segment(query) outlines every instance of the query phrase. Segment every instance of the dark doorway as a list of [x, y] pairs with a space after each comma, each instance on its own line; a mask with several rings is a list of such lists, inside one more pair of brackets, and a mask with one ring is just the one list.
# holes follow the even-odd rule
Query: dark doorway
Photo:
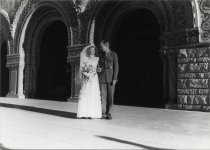
[[0, 95], [1, 97], [5, 97], [8, 94], [9, 90], [9, 70], [6, 66], [7, 60], [7, 53], [8, 49], [7, 46], [7, 42], [5, 39], [3, 42], [1, 41], [2, 42], [0, 52], [0, 72], [1, 70], [0, 75]]
[[70, 98], [70, 74], [68, 70], [67, 61], [67, 51], [68, 35], [66, 27], [64, 23], [60, 21], [56, 21], [51, 24], [47, 29], [44, 34], [40, 48], [40, 65], [38, 69], [37, 80], [37, 89], [36, 98], [53, 100], [66, 101], [69, 96]]
[[116, 87], [115, 96], [115, 104], [126, 105], [140, 106], [147, 107], [164, 107], [164, 102], [162, 97], [163, 93], [163, 67], [161, 59], [159, 55], [159, 48], [160, 48], [158, 39], [160, 35], [160, 28], [157, 19], [154, 14], [150, 11], [146, 9], [142, 9], [140, 10], [136, 10], [123, 17], [119, 25], [115, 30], [115, 34], [112, 40], [112, 49], [116, 51], [118, 55], [119, 59], [120, 68], [119, 77], [119, 81]]

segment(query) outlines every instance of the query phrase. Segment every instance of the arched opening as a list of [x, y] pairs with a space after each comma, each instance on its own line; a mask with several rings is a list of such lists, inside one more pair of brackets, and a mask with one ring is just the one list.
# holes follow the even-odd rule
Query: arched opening
[[1, 83], [0, 88], [0, 95], [1, 97], [5, 97], [8, 94], [9, 90], [9, 70], [6, 66], [7, 60], [7, 50], [8, 52], [7, 40], [5, 40], [3, 33], [1, 36], [1, 39], [0, 43], [1, 43], [0, 47], [1, 45], [0, 50], [0, 85]]
[[119, 59], [120, 68], [119, 75], [119, 81], [116, 86], [115, 95], [115, 104], [126, 105], [130, 105], [148, 107], [164, 107], [165, 102], [163, 100], [163, 65], [159, 53], [160, 44], [159, 41], [160, 31], [160, 27], [158, 21], [156, 17], [150, 10], [146, 9], [139, 9], [128, 13], [118, 20], [113, 30], [113, 34], [110, 39], [112, 47], [111, 48], [117, 52]]
[[62, 21], [55, 21], [48, 26], [43, 35], [40, 47], [40, 60], [39, 67], [37, 71], [37, 77], [36, 82], [37, 82], [35, 98], [42, 99], [57, 100], [62, 101], [66, 101], [69, 96], [70, 98], [70, 78], [71, 80], [70, 74], [67, 70], [67, 52], [68, 38], [68, 34], [66, 26]]

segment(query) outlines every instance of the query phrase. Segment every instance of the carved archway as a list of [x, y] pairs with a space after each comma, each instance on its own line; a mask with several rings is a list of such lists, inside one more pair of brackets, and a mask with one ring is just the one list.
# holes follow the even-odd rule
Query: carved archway
[[[161, 27], [161, 35], [165, 32], [171, 31], [172, 29], [173, 20], [171, 12], [169, 11], [170, 7], [168, 3], [167, 2], [159, 1], [123, 1], [119, 2], [119, 1], [114, 0], [112, 1], [101, 1], [95, 4], [94, 6], [94, 10], [89, 27], [88, 33], [87, 40], [89, 43], [96, 42], [95, 39], [100, 39], [105, 37], [101, 37], [102, 35], [104, 36], [104, 33], [108, 28], [109, 32], [107, 33], [111, 33], [113, 29], [113, 26], [116, 25], [116, 20], [121, 16], [125, 15], [131, 11], [144, 8], [148, 9], [154, 13], [158, 19], [159, 23]], [[96, 33], [99, 32], [96, 30], [100, 30], [100, 33]], [[98, 29], [97, 26], [101, 26]], [[105, 34], [107, 35], [105, 36], [111, 36], [109, 35]]]
[[[40, 63], [37, 61], [39, 55], [36, 49], [39, 45], [40, 41], [39, 37], [41, 37], [44, 30], [53, 22], [57, 20], [61, 20], [66, 26], [68, 33], [68, 46], [70, 46], [78, 43], [78, 20], [76, 19], [76, 15], [74, 11], [72, 1], [58, 1], [60, 2], [52, 1], [32, 1], [24, 0], [21, 4], [20, 8], [19, 8], [14, 20], [13, 25], [15, 28], [13, 31], [14, 39], [14, 43], [13, 52], [16, 56], [15, 60], [16, 64], [16, 68], [14, 68], [16, 75], [13, 75], [18, 77], [18, 84], [12, 83], [18, 88], [15, 93], [16, 93], [17, 97], [21, 98], [25, 97], [24, 93], [31, 95], [31, 91], [33, 91], [35, 87], [33, 78], [32, 74], [36, 72], [36, 66]], [[26, 76], [24, 76], [24, 69], [26, 73]], [[31, 67], [28, 66], [31, 65]], [[36, 74], [33, 75], [36, 76]]]
[[94, 43], [98, 44], [100, 40], [105, 38], [109, 39], [113, 32], [113, 26], [116, 26], [117, 22], [121, 16], [130, 10], [134, 9], [143, 8], [149, 9], [151, 11], [155, 14], [159, 22], [161, 29], [160, 43], [161, 45], [160, 54], [163, 62], [164, 68], [164, 79], [166, 79], [164, 84], [166, 89], [164, 94], [170, 104], [177, 103], [177, 61], [176, 54], [177, 50], [181, 47], [199, 42], [198, 22], [198, 18], [196, 14], [198, 12], [197, 8], [194, 8], [194, 0], [178, 1], [156, 1], [152, 0], [148, 1], [127, 1], [127, 6], [125, 1], [120, 2], [114, 0], [112, 1], [102, 1], [98, 2], [95, 6], [95, 10], [92, 17], [91, 23], [89, 25], [88, 35], [87, 43]]
[[[40, 7], [37, 11], [38, 13], [35, 12], [32, 17], [30, 21], [26, 30], [26, 37], [31, 37], [31, 38], [26, 38], [23, 44], [25, 54], [25, 58], [24, 79], [24, 95], [29, 98], [34, 98], [36, 92], [37, 76], [37, 69], [39, 68], [40, 64], [40, 55], [41, 57], [40, 50], [40, 46], [43, 39], [43, 35], [48, 27], [54, 22], [56, 21], [60, 21], [64, 23], [66, 27], [66, 24], [64, 19], [63, 19], [61, 14], [60, 14], [54, 9], [47, 6], [45, 7]], [[66, 53], [67, 51], [67, 46], [69, 45], [66, 45]], [[41, 13], [42, 15], [39, 14]]]
[[[96, 21], [98, 22], [97, 16], [99, 18], [103, 16], [101, 29], [104, 29], [105, 26], [107, 26], [107, 22], [113, 22], [110, 19], [113, 14], [116, 14], [115, 17], [113, 15], [113, 20], [118, 18], [122, 14], [129, 9], [133, 8], [146, 8], [150, 10], [155, 14], [158, 19], [161, 26], [162, 33], [161, 34], [161, 39], [165, 44], [167, 46], [172, 46], [188, 44], [200, 42], [198, 40], [199, 33], [198, 32], [199, 17], [200, 19], [201, 17], [197, 15], [200, 13], [196, 5], [198, 1], [193, 0], [179, 1], [156, 1], [152, 0], [146, 1], [140, 1], [136, 2], [135, 0], [127, 2], [127, 7], [125, 4], [124, 7], [126, 9], [116, 12], [126, 1], [119, 2], [119, 1], [114, 0], [109, 2], [105, 1], [101, 1], [95, 2], [92, 6], [93, 11], [90, 23], [89, 24], [87, 36], [87, 43], [95, 42], [93, 38], [98, 38], [96, 33]], [[109, 28], [111, 27], [106, 27]]]
[[[112, 40], [113, 35], [114, 37], [115, 31], [121, 23], [124, 17], [133, 12], [143, 9], [148, 10], [153, 13], [156, 17], [158, 21], [160, 29], [160, 37], [164, 37], [164, 32], [168, 32], [172, 30], [173, 26], [172, 25], [173, 20], [171, 19], [172, 15], [169, 10], [169, 6], [162, 1], [120, 1], [122, 2], [116, 1], [110, 1], [106, 2], [102, 2], [97, 4], [96, 8], [97, 8], [93, 15], [92, 22], [90, 25], [89, 32], [89, 40], [87, 40], [91, 43], [95, 43], [98, 47], [99, 45], [100, 40], [105, 39], [112, 41]], [[163, 67], [164, 69], [163, 74], [163, 78], [166, 79], [168, 76], [168, 69], [167, 58], [164, 53], [163, 54], [160, 48], [160, 52], [162, 60], [164, 64]], [[164, 81], [163, 79], [164, 90], [162, 91], [166, 92], [163, 94], [164, 99], [168, 99], [168, 86], [169, 82], [165, 80]], [[159, 38], [160, 42], [162, 48], [164, 46], [165, 42], [163, 38]], [[176, 92], [175, 88], [171, 89]], [[137, 18], [135, 19], [139, 19], [141, 18]], [[176, 77], [175, 79], [172, 80], [176, 80]], [[176, 82], [175, 85], [173, 86], [176, 86]], [[109, 12], [106, 11], [109, 10]]]
[[72, 1], [59, 1], [59, 2], [43, 0], [23, 0], [14, 18], [13, 24], [12, 25], [13, 27], [12, 34], [14, 38], [14, 53], [17, 54], [19, 49], [18, 47], [20, 35], [22, 33], [23, 27], [31, 17], [36, 10], [40, 7], [44, 7], [45, 6], [54, 8], [61, 14], [64, 19], [65, 17], [65, 22], [67, 25], [69, 37], [71, 37], [68, 42], [71, 45], [77, 44], [79, 39], [78, 38], [79, 36], [78, 27], [79, 29], [78, 24], [79, 24], [76, 13], [74, 9], [74, 5]]

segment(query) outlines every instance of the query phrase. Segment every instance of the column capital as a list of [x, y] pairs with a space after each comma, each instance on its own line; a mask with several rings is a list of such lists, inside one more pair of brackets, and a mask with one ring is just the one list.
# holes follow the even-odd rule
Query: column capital
[[85, 44], [83, 45], [79, 45], [67, 46], [68, 54], [68, 59], [72, 59], [79, 58], [80, 57], [80, 53], [83, 49], [84, 47], [88, 45], [89, 44]]
[[178, 53], [177, 49], [164, 49], [164, 48], [159, 51], [160, 52], [160, 56], [163, 56], [172, 57], [176, 56], [177, 52]]
[[20, 58], [21, 57], [17, 54], [11, 54], [13, 55], [8, 55], [7, 58], [7, 64], [6, 64], [9, 69], [16, 68], [17, 68], [21, 65], [19, 64]]

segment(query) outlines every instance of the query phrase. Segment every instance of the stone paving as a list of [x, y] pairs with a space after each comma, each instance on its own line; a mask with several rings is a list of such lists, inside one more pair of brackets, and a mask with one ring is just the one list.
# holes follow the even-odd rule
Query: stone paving
[[41, 100], [0, 98], [0, 148], [17, 149], [98, 149], [210, 149], [210, 114], [206, 112], [185, 111], [137, 107], [125, 106], [114, 106], [113, 120], [105, 120], [95, 119], [91, 120], [77, 119], [75, 117], [77, 109], [77, 103], [67, 102], [61, 102]]

